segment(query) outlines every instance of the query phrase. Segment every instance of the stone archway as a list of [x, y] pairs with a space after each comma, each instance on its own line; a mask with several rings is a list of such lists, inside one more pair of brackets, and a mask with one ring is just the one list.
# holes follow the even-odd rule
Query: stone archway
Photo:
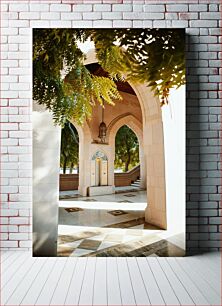
[[[44, 107], [35, 104], [33, 111], [33, 213], [34, 217], [33, 222], [33, 252], [34, 256], [55, 256], [57, 247], [58, 206], [59, 194], [59, 166], [60, 146], [61, 128], [53, 125], [53, 119], [51, 113], [46, 111]], [[165, 165], [164, 160], [164, 145], [162, 115], [158, 98], [154, 96], [150, 89], [145, 84], [130, 84], [134, 90], [141, 106], [142, 114], [143, 145], [146, 168], [146, 179], [148, 199], [147, 200], [148, 205], [146, 209], [145, 216], [146, 221], [165, 229], [167, 228], [166, 207]], [[83, 139], [80, 149], [80, 156], [84, 156], [80, 164], [80, 171], [84, 174], [80, 181], [79, 190], [82, 195], [86, 195], [87, 189], [90, 184], [90, 157], [93, 150], [94, 152], [98, 145], [91, 143], [92, 139], [89, 128], [86, 123], [82, 130], [77, 126], [78, 135]], [[96, 63], [97, 61], [94, 50], [87, 54], [85, 64]], [[111, 150], [106, 152], [108, 159], [112, 154]], [[111, 175], [108, 179], [108, 184], [112, 186]], [[135, 132], [136, 125], [133, 128]]]
[[146, 163], [147, 194], [147, 200], [148, 204], [145, 213], [145, 217], [146, 221], [163, 229], [167, 229], [166, 195], [165, 168], [164, 143], [164, 135], [162, 117], [162, 111], [161, 111], [159, 99], [152, 94], [151, 90], [146, 85], [142, 84], [135, 85], [131, 84], [140, 102], [143, 116], [143, 130], [144, 152]]
[[[146, 221], [163, 229], [167, 228], [166, 199], [165, 165], [164, 150], [164, 137], [162, 115], [159, 98], [154, 96], [150, 88], [145, 84], [137, 84], [129, 83], [135, 92], [141, 106], [143, 122], [143, 144], [146, 169], [147, 199], [148, 204], [145, 213], [145, 217]], [[90, 50], [87, 54], [85, 62], [85, 65], [98, 62], [96, 55], [94, 50]]]

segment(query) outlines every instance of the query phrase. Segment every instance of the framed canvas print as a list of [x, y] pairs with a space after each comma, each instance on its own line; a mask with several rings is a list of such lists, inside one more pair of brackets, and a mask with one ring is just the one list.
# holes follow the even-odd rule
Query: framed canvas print
[[185, 256], [185, 251], [185, 33], [184, 29], [61, 29], [33, 29], [33, 256], [112, 257]]

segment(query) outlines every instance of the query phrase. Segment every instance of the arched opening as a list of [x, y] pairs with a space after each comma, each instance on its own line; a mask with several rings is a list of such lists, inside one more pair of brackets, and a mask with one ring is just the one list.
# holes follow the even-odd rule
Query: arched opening
[[141, 154], [141, 143], [138, 138], [135, 132], [128, 125], [124, 124], [118, 130], [115, 136], [115, 150], [114, 171], [114, 175], [115, 185], [116, 191], [120, 190], [124, 191], [123, 187], [125, 187], [125, 191], [138, 191], [142, 189], [141, 182], [140, 162], [144, 162], [139, 158], [142, 158]]
[[77, 129], [76, 129], [72, 123], [68, 122], [67, 122], [61, 130], [61, 137], [60, 158], [60, 173], [65, 174], [69, 173], [70, 174], [75, 173], [75, 174], [79, 173], [79, 137]]
[[79, 135], [77, 130], [75, 126], [70, 122], [66, 122], [64, 126], [61, 130], [61, 134], [60, 157], [60, 185], [59, 183], [60, 198], [63, 198], [63, 192], [68, 191], [71, 193], [77, 193], [79, 185]]
[[[119, 116], [112, 121], [109, 126], [107, 131], [109, 143], [113, 151], [113, 155], [115, 156], [115, 145], [116, 136], [118, 132], [123, 126], [127, 126], [127, 128], [131, 130], [135, 134], [138, 141], [139, 149], [139, 162], [140, 166], [135, 169], [128, 175], [128, 179], [126, 180], [127, 175], [123, 173], [124, 174], [119, 173], [115, 173], [114, 182], [115, 180], [115, 186], [129, 186], [132, 182], [136, 181], [139, 176], [140, 180], [137, 184], [142, 189], [146, 189], [146, 163], [144, 151], [143, 130], [143, 126], [141, 120], [135, 117], [135, 115], [131, 113], [126, 113]], [[113, 159], [113, 172], [115, 172], [114, 165], [115, 161]]]
[[115, 138], [115, 155], [114, 168], [114, 172], [119, 173], [125, 173], [132, 169], [133, 168], [139, 165], [139, 143], [138, 139], [136, 135], [127, 125], [123, 125], [118, 131]]
[[[144, 165], [143, 169], [145, 169], [144, 174], [140, 176], [143, 177], [143, 183], [145, 184], [147, 191], [147, 203], [148, 203], [145, 214], [146, 221], [163, 229], [167, 229], [167, 221], [166, 192], [165, 169], [164, 135], [162, 112], [160, 107], [159, 98], [153, 95], [153, 93], [149, 87], [145, 84], [138, 84], [130, 83], [129, 85], [132, 87], [140, 106], [142, 114], [142, 137], [143, 145], [142, 152], [144, 159]], [[85, 63], [86, 65], [99, 62], [97, 61], [95, 50], [92, 50], [87, 53], [87, 57]], [[110, 130], [108, 126], [108, 136], [112, 137], [109, 133], [111, 131], [112, 123], [110, 123]]]

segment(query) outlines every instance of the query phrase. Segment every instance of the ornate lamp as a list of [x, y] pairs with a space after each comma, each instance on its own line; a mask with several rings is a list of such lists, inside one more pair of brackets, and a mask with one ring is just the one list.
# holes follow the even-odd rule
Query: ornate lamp
[[101, 141], [101, 143], [105, 143], [106, 141], [106, 137], [107, 129], [106, 125], [104, 121], [104, 107], [102, 104], [102, 121], [99, 126], [99, 134], [98, 138], [99, 137]]

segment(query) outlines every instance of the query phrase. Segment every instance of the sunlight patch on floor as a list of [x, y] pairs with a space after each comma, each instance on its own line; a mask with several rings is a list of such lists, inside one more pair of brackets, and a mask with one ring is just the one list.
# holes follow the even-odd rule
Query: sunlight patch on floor
[[141, 203], [133, 202], [135, 203], [130, 203], [122, 202], [124, 203], [116, 202], [106, 202], [98, 201], [94, 202], [76, 201], [60, 201], [59, 203], [59, 207], [67, 208], [70, 207], [78, 207], [87, 209], [100, 210], [109, 210], [120, 209], [130, 211], [144, 211], [147, 205], [146, 203]]

